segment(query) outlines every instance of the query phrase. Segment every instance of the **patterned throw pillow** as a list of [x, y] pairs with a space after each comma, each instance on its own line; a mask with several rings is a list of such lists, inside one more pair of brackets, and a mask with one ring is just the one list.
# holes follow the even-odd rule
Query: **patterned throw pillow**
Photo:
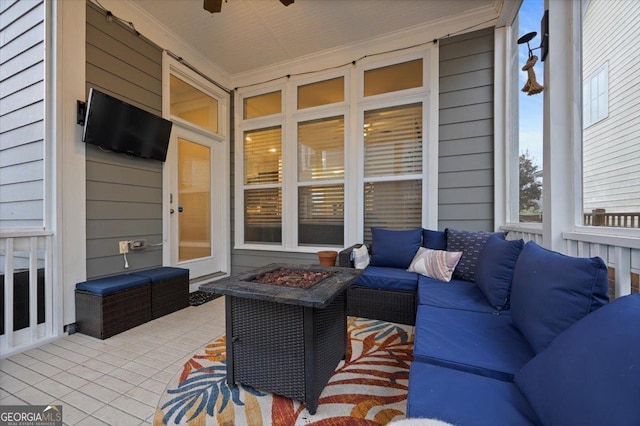
[[408, 269], [409, 272], [414, 272], [442, 281], [449, 282], [456, 267], [462, 255], [462, 252], [454, 252], [435, 250], [420, 247], [416, 255], [412, 261]]
[[447, 251], [461, 251], [463, 254], [453, 274], [453, 278], [459, 279], [472, 282], [475, 282], [475, 271], [478, 257], [487, 240], [493, 235], [497, 235], [500, 239], [505, 239], [506, 233], [502, 232], [493, 233], [489, 232], [479, 232], [463, 231], [451, 229], [447, 229]]

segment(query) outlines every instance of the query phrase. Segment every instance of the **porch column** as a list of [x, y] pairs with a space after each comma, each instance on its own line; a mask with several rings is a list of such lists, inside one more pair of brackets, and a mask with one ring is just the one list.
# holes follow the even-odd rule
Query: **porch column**
[[55, 27], [55, 41], [53, 58], [53, 83], [47, 94], [54, 97], [55, 111], [52, 121], [55, 151], [55, 165], [52, 171], [55, 175], [55, 221], [54, 274], [58, 284], [57, 291], [62, 290], [63, 325], [75, 322], [75, 307], [74, 292], [76, 283], [86, 280], [86, 179], [85, 144], [81, 141], [82, 129], [76, 122], [76, 100], [86, 100], [85, 75], [86, 62], [85, 58], [86, 6], [85, 1], [54, 1]]
[[561, 233], [571, 231], [578, 220], [581, 208], [581, 192], [580, 188], [582, 171], [581, 148], [581, 97], [580, 16], [580, 2], [552, 0], [545, 0], [545, 9], [549, 9], [549, 52], [544, 64], [545, 81], [544, 98], [544, 120], [543, 143], [544, 148], [543, 193], [543, 240], [546, 248], [564, 253], [568, 251], [565, 243]]

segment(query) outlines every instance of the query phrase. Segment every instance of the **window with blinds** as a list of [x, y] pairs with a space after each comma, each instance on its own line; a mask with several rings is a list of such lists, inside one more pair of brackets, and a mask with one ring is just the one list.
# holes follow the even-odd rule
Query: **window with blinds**
[[422, 212], [422, 103], [418, 103], [368, 111], [364, 112], [364, 127], [363, 131], [364, 149], [364, 242], [371, 242], [370, 227], [380, 227], [390, 229], [407, 229], [421, 226]]
[[343, 245], [344, 237], [344, 184], [330, 185], [306, 186], [298, 188], [298, 244], [303, 245]]
[[344, 240], [344, 116], [339, 116], [307, 121], [298, 123], [298, 245], [342, 245]]
[[310, 182], [318, 180], [339, 179], [344, 178], [344, 118], [339, 116], [298, 123], [298, 182]]
[[282, 241], [282, 131], [280, 126], [248, 131], [244, 133], [244, 179], [245, 189], [244, 193], [245, 213], [245, 242], [258, 243], [278, 243]]
[[397, 230], [416, 228], [421, 226], [422, 212], [422, 180], [408, 180], [402, 181], [369, 182], [364, 184], [364, 242], [371, 244], [371, 227], [378, 227]]
[[433, 61], [427, 52], [413, 52], [356, 65], [354, 70], [331, 70], [314, 77], [293, 78], [264, 85], [260, 88], [239, 89], [236, 109], [238, 135], [235, 156], [244, 173], [236, 173], [236, 233], [239, 249], [262, 249], [310, 252], [314, 249], [338, 248], [357, 240], [371, 242], [370, 227], [403, 229], [419, 227], [431, 218], [425, 217], [423, 193], [429, 177], [423, 160], [426, 142], [423, 138], [424, 116], [430, 112], [424, 104], [428, 99], [428, 80], [424, 79], [425, 66]]
[[246, 189], [244, 193], [245, 213], [244, 221], [245, 225], [245, 242], [252, 243], [280, 243], [282, 240], [282, 188], [262, 188], [260, 189]]
[[280, 126], [275, 127], [244, 132], [244, 165], [245, 185], [281, 183], [282, 179], [282, 131]]
[[369, 111], [365, 111], [364, 118], [364, 171], [365, 177], [388, 176], [422, 173], [422, 103], [409, 105], [397, 106]]

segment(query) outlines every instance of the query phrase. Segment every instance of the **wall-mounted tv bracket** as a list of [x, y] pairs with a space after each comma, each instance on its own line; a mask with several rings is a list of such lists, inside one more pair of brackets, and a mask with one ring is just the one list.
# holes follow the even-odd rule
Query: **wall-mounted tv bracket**
[[84, 125], [87, 106], [87, 103], [83, 101], [77, 100], [77, 124], [82, 126]]

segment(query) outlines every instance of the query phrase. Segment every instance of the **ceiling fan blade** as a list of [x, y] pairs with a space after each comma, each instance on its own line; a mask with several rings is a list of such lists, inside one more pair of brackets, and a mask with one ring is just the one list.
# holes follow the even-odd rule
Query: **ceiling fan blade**
[[295, 0], [280, 0], [281, 3], [285, 6], [289, 6], [289, 5], [294, 3]]
[[222, 4], [223, 0], [204, 0], [203, 7], [203, 8], [211, 13], [217, 13], [221, 12]]

